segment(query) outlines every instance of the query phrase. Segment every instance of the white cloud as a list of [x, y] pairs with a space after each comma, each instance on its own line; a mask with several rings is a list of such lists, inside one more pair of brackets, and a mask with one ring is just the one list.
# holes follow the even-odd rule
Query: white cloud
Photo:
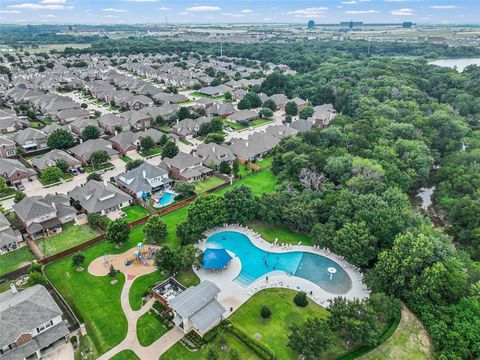
[[452, 5], [437, 5], [429, 7], [432, 9], [440, 10], [449, 9], [453, 9], [458, 8], [458, 6]]
[[249, 9], [245, 9], [240, 11], [243, 13], [251, 13], [254, 11]]
[[310, 8], [300, 9], [286, 12], [289, 14], [293, 15], [298, 18], [318, 18], [323, 17], [325, 16], [324, 12], [329, 9], [326, 7], [312, 7]]
[[345, 4], [355, 4], [359, 3], [355, 0], [350, 0], [352, 1], [343, 1], [340, 3]]
[[17, 14], [22, 13], [18, 10], [1, 10], [0, 13], [9, 14]]
[[194, 6], [187, 8], [184, 10], [189, 11], [198, 12], [213, 11], [217, 11], [221, 10], [221, 8], [217, 6]]
[[42, 15], [42, 17], [49, 18], [56, 18], [56, 16], [52, 14], [48, 14], [46, 15]]
[[105, 18], [118, 18], [118, 16], [109, 14], [110, 15], [105, 15], [101, 17]]
[[123, 13], [128, 11], [124, 9], [110, 8], [105, 8], [103, 9], [102, 10], [102, 11], [106, 12]]
[[65, 4], [66, 2], [66, 0], [41, 0], [40, 3], [43, 4]]
[[22, 4], [10, 5], [9, 4], [8, 8], [18, 9], [35, 10], [63, 10], [67, 8], [73, 8], [71, 7], [65, 7], [64, 5], [56, 4], [51, 4], [31, 3], [20, 3]]
[[124, 0], [122, 1], [131, 2], [144, 3], [148, 3], [157, 2], [157, 0]]
[[164, 11], [171, 10], [171, 8], [163, 6], [163, 7], [158, 8], [158, 10]]
[[380, 11], [378, 10], [350, 10], [345, 12], [347, 13], [345, 14], [373, 14], [380, 13]]
[[414, 11], [412, 9], [408, 8], [401, 8], [403, 9], [393, 10], [392, 9], [391, 14], [395, 16], [410, 16], [414, 15]]

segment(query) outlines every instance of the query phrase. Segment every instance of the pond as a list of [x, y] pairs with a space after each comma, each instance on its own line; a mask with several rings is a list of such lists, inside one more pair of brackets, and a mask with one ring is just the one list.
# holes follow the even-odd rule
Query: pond
[[348, 292], [352, 285], [352, 280], [345, 270], [337, 263], [331, 259], [321, 255], [300, 251], [287, 251], [282, 253], [265, 251], [255, 246], [245, 234], [234, 231], [221, 231], [210, 236], [206, 241], [208, 247], [220, 247], [230, 251], [236, 255], [240, 259], [242, 267], [239, 276], [234, 280], [240, 285], [245, 287], [249, 285], [259, 278], [270, 274], [274, 274], [279, 272], [302, 278], [310, 281], [317, 285], [327, 292], [340, 295]]
[[475, 64], [475, 65], [480, 66], [480, 58], [460, 58], [456, 59], [443, 59], [432, 61], [427, 64], [430, 64], [435, 65], [443, 67], [449, 67], [453, 69], [455, 66], [457, 69], [457, 71], [462, 72], [467, 66]]

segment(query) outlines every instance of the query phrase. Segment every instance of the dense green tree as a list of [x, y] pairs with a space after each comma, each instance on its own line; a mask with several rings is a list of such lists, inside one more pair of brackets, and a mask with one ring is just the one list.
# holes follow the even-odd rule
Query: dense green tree
[[162, 150], [162, 156], [165, 157], [172, 158], [178, 154], [179, 150], [177, 146], [174, 141], [169, 140], [164, 146]]
[[357, 265], [364, 266], [368, 264], [376, 255], [376, 241], [375, 237], [371, 235], [365, 222], [347, 222], [338, 230], [332, 244], [333, 245], [333, 249], [336, 253], [341, 254], [350, 262]]
[[322, 359], [322, 353], [328, 350], [334, 343], [334, 336], [326, 320], [318, 318], [309, 318], [303, 323], [293, 323], [288, 329], [292, 332], [289, 336], [289, 341], [288, 346], [305, 357], [305, 359]]
[[109, 223], [106, 233], [106, 241], [113, 243], [118, 247], [122, 247], [125, 242], [127, 242], [131, 231], [131, 229], [127, 222], [123, 219], [118, 219]]
[[141, 138], [140, 142], [140, 146], [142, 150], [147, 151], [155, 146], [155, 143], [153, 139], [149, 136], [144, 136], [146, 137]]
[[224, 196], [224, 200], [226, 209], [228, 214], [228, 221], [231, 223], [237, 223], [244, 224], [255, 219], [257, 211], [257, 200], [253, 194], [251, 188], [244, 185], [239, 186], [227, 191]]
[[174, 186], [174, 190], [177, 194], [176, 199], [180, 200], [188, 198], [194, 195], [195, 193], [195, 186], [194, 184], [185, 182], [177, 181]]
[[87, 177], [87, 181], [88, 181], [92, 180], [101, 182], [103, 181], [102, 177], [99, 173], [93, 172], [94, 173], [90, 173]]
[[92, 152], [89, 158], [89, 162], [91, 163], [93, 167], [97, 167], [102, 164], [107, 162], [109, 159], [110, 158], [106, 150], [99, 150]]
[[18, 203], [19, 202], [24, 198], [26, 197], [26, 194], [23, 192], [19, 190], [18, 189], [15, 193], [14, 200], [13, 198], [14, 203]]
[[75, 143], [75, 141], [72, 134], [68, 131], [64, 129], [57, 129], [52, 133], [48, 136], [47, 143], [48, 147], [56, 149], [64, 149], [72, 147]]
[[61, 181], [63, 173], [59, 168], [55, 166], [52, 166], [47, 168], [42, 171], [40, 176], [44, 183], [47, 184], [52, 184]]
[[168, 234], [166, 225], [163, 221], [161, 217], [156, 215], [150, 217], [146, 224], [144, 225], [143, 230], [145, 237], [147, 241], [159, 244], [160, 243], [165, 240]]
[[93, 125], [87, 125], [82, 132], [82, 137], [84, 140], [97, 139], [100, 137], [100, 131], [98, 127]]
[[285, 106], [285, 113], [286, 115], [295, 116], [298, 114], [298, 108], [295, 102], [291, 101], [289, 102], [287, 102]]
[[266, 99], [262, 105], [263, 108], [267, 108], [271, 110], [272, 112], [276, 110], [276, 103], [271, 99]]
[[299, 118], [301, 119], [305, 119], [305, 120], [312, 116], [314, 114], [314, 110], [313, 107], [309, 106], [306, 106], [298, 112]]
[[60, 169], [63, 173], [66, 173], [70, 167], [70, 165], [67, 161], [63, 159], [59, 159], [56, 163], [56, 165], [55, 166]]

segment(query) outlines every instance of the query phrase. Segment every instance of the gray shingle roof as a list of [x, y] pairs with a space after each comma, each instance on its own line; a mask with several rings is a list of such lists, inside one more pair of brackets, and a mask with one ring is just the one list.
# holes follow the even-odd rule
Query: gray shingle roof
[[104, 183], [92, 180], [90, 180], [85, 185], [76, 187], [68, 193], [73, 199], [78, 200], [83, 208], [89, 213], [94, 213], [114, 207], [128, 201], [132, 200], [132, 197], [110, 184], [105, 185]]
[[92, 153], [98, 150], [105, 150], [111, 156], [119, 153], [117, 151], [111, 148], [111, 143], [106, 140], [102, 139], [93, 139], [84, 142], [74, 147], [69, 149], [70, 152], [78, 157], [84, 156], [88, 159]]
[[18, 160], [10, 159], [4, 159], [0, 158], [0, 175], [6, 174], [9, 176], [16, 171], [20, 171], [29, 173], [29, 175], [35, 175], [36, 173], [37, 172], [30, 168], [28, 168], [19, 161]]
[[144, 163], [136, 168], [118, 175], [115, 178], [116, 181], [130, 190], [135, 193], [142, 192], [151, 192], [153, 187], [154, 188], [166, 183], [158, 179], [167, 176], [168, 172], [161, 168], [155, 166], [148, 163]]
[[82, 163], [75, 158], [64, 151], [59, 149], [54, 149], [43, 155], [31, 159], [31, 164], [41, 171], [51, 166], [55, 166], [58, 160], [65, 160], [72, 166], [78, 166]]
[[213, 300], [215, 300], [220, 290], [215, 284], [207, 280], [205, 280], [198, 285], [190, 287], [171, 300], [170, 299], [169, 306], [183, 318], [189, 318], [206, 306]]
[[22, 333], [28, 332], [37, 327], [62, 314], [60, 309], [43, 285], [36, 285], [14, 294], [10, 291], [0, 293], [0, 347], [14, 342]]
[[46, 139], [47, 135], [42, 131], [32, 128], [26, 128], [28, 129], [20, 130], [14, 137], [14, 141], [19, 144], [22, 145], [29, 140], [35, 140]]

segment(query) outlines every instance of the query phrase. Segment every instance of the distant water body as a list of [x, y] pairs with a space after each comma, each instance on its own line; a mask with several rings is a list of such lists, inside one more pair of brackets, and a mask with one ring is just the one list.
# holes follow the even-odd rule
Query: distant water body
[[431, 64], [436, 65], [443, 67], [447, 67], [454, 68], [456, 65], [457, 71], [462, 72], [467, 66], [475, 64], [476, 65], [480, 66], [480, 58], [460, 58], [456, 59], [444, 59], [432, 61], [427, 64]]

